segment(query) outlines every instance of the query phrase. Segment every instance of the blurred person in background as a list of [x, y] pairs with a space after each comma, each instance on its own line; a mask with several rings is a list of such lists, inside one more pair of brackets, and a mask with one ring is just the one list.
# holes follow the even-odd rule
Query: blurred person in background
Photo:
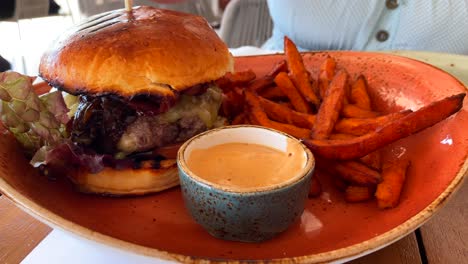
[[269, 9], [274, 25], [272, 37], [261, 48], [272, 50], [283, 50], [283, 37], [286, 35], [291, 39], [303, 50], [421, 50], [462, 54], [468, 54], [468, 0], [379, 0], [357, 1], [299, 0], [290, 1], [276, 0], [268, 0]]
[[[15, 4], [15, 0], [2, 0], [0, 4], [0, 20], [8, 19], [12, 17], [13, 17], [14, 13]], [[3, 72], [11, 69], [11, 64], [5, 59], [0, 55], [0, 72]]]
[[[0, 20], [12, 19], [15, 13], [16, 4], [16, 0], [0, 0]], [[60, 7], [54, 0], [49, 0], [49, 9], [48, 14], [51, 15], [55, 15], [59, 13]]]
[[15, 6], [15, 0], [1, 0], [0, 5], [0, 20], [3, 20], [12, 18], [14, 16]]
[[[5, 20], [9, 20], [15, 17], [16, 0], [1, 0], [0, 3], [0, 21]], [[50, 15], [54, 15], [58, 14], [60, 7], [54, 0], [49, 0], [49, 7], [48, 14]], [[0, 55], [0, 72], [6, 71], [11, 69], [11, 64], [5, 59]]]
[[11, 69], [11, 64], [5, 59], [1, 56], [0, 57], [0, 72], [3, 72]]

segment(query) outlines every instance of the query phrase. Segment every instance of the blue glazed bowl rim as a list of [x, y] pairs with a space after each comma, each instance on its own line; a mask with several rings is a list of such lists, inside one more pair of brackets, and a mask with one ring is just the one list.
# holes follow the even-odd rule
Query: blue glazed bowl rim
[[[177, 156], [177, 167], [188, 177], [198, 183], [216, 190], [218, 190], [229, 193], [242, 194], [260, 194], [285, 189], [298, 183], [305, 180], [311, 171], [313, 171], [315, 167], [315, 159], [311, 151], [299, 140], [288, 134], [278, 130], [266, 127], [254, 125], [234, 125], [230, 126], [225, 126], [208, 130], [193, 137], [186, 141], [179, 149]], [[293, 181], [286, 182], [270, 186], [257, 188], [250, 190], [234, 190], [228, 187], [213, 183], [199, 177], [188, 168], [184, 157], [184, 153], [188, 146], [194, 141], [208, 134], [215, 133], [222, 130], [244, 128], [246, 127], [267, 130], [279, 134], [299, 143], [307, 156], [306, 163], [303, 169], [300, 173], [300, 176]]]

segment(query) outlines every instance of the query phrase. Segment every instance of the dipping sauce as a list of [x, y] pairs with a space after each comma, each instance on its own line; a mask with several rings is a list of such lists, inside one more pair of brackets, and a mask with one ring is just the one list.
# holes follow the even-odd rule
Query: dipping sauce
[[291, 141], [285, 152], [266, 146], [257, 144], [241, 143], [228, 143], [217, 145], [204, 149], [194, 149], [190, 154], [187, 161], [187, 165], [194, 174], [203, 179], [209, 182], [238, 190], [272, 186], [289, 181], [301, 176], [300, 173], [303, 169], [306, 163], [306, 156], [300, 144]]

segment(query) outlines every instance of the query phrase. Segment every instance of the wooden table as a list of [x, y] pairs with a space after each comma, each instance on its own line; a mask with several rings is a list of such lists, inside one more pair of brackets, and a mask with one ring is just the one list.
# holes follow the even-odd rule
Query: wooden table
[[[378, 263], [383, 264], [387, 263], [391, 264], [408, 263], [412, 264], [421, 263], [468, 263], [468, 180], [461, 187], [461, 188], [442, 210], [419, 229], [395, 243], [378, 251], [350, 262], [356, 264]], [[21, 210], [5, 197], [1, 195], [0, 200], [0, 263], [18, 263], [26, 257], [42, 239], [44, 239], [52, 229], [36, 220]]]

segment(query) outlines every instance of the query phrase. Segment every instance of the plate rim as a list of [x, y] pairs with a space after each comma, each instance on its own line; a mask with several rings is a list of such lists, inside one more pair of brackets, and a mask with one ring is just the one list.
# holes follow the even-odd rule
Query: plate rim
[[[447, 203], [453, 195], [462, 185], [468, 174], [468, 159], [466, 159], [457, 174], [443, 192], [426, 207], [404, 222], [386, 232], [372, 238], [353, 245], [315, 254], [300, 256], [283, 258], [269, 259], [268, 262], [275, 263], [293, 262], [296, 263], [314, 263], [344, 261], [348, 261], [368, 254], [399, 240], [419, 227], [427, 221]], [[93, 241], [125, 251], [156, 258], [167, 260], [197, 263], [218, 262], [221, 260], [184, 255], [163, 250], [139, 245], [116, 238], [93, 230], [66, 219], [29, 199], [14, 188], [0, 176], [0, 189], [4, 195], [10, 199], [13, 203], [32, 216], [51, 227], [60, 229], [91, 241]], [[370, 55], [374, 54], [380, 56], [389, 56], [414, 61], [429, 66], [450, 76], [463, 86], [467, 92], [468, 88], [457, 78], [446, 71], [426, 62], [391, 53], [358, 51], [310, 51], [301, 54], [334, 53], [365, 53]], [[240, 58], [245, 58], [277, 56], [282, 54], [272, 54], [248, 56], [237, 56]], [[238, 263], [240, 260], [234, 260], [226, 259], [222, 262], [229, 263]], [[254, 262], [261, 262], [266, 260], [248, 260]]]

